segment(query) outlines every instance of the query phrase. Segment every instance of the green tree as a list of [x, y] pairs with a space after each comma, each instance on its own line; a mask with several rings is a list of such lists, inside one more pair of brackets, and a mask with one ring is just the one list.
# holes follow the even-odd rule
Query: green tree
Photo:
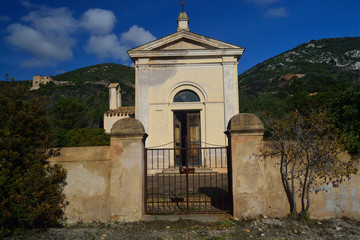
[[[306, 114], [300, 114], [297, 110], [277, 119], [271, 119], [271, 117], [267, 117], [265, 122], [272, 134], [269, 140], [264, 143], [265, 149], [263, 155], [276, 155], [279, 159], [280, 171], [282, 183], [290, 206], [290, 213], [297, 215], [307, 215], [310, 207], [310, 203], [311, 187], [315, 184], [333, 184], [334, 187], [357, 172], [358, 159], [352, 158], [350, 160], [340, 159], [339, 154], [344, 151], [346, 144], [346, 140], [338, 129], [334, 125], [333, 121], [329, 118], [325, 111], [319, 110], [314, 110]], [[298, 212], [297, 203], [298, 197], [301, 204], [300, 212]]]
[[97, 103], [95, 103], [92, 110], [91, 110], [89, 114], [93, 123], [92, 122], [93, 127], [103, 128], [103, 122], [104, 114], [108, 109], [108, 105], [101, 105]]
[[70, 130], [66, 135], [66, 146], [70, 147], [91, 146], [99, 146], [108, 145], [110, 144], [110, 140], [109, 136], [105, 133], [104, 129], [79, 128], [77, 128]]
[[50, 111], [51, 124], [53, 127], [67, 129], [65, 130], [70, 130], [76, 128], [82, 128], [87, 126], [88, 122], [88, 112], [85, 106], [81, 102], [70, 97], [70, 98], [61, 97], [58, 101], [53, 107]]
[[350, 135], [351, 141], [349, 148], [349, 151], [354, 154], [360, 154], [360, 85], [356, 86], [358, 87], [352, 88], [345, 92], [340, 96], [335, 99], [332, 104], [332, 116], [335, 120], [338, 127]]
[[69, 130], [76, 128], [83, 128], [88, 126], [88, 111], [84, 105], [80, 101], [76, 100], [71, 97], [69, 98], [61, 97], [55, 105], [51, 108], [50, 113], [50, 119], [51, 131], [53, 134], [52, 138], [53, 142], [52, 146], [59, 147], [63, 147], [68, 146], [67, 139], [66, 135]]
[[259, 94], [258, 96], [254, 97], [250, 97], [248, 96], [244, 93], [240, 93], [239, 96], [239, 111], [243, 113], [249, 113], [260, 114], [266, 111], [279, 116], [283, 115], [287, 111], [287, 107], [286, 102], [282, 99], [278, 97], [273, 96], [269, 94]]
[[58, 165], [50, 165], [47, 160], [56, 155], [58, 151], [46, 150], [50, 143], [49, 127], [43, 109], [43, 105], [38, 98], [29, 102], [24, 98], [28, 89], [23, 86], [12, 83], [7, 87], [0, 91], [0, 206], [0, 236], [4, 234], [8, 233], [17, 228], [26, 228], [50, 226], [58, 223], [58, 220], [62, 218], [65, 205], [65, 197], [63, 193], [63, 188], [65, 184], [66, 171]]

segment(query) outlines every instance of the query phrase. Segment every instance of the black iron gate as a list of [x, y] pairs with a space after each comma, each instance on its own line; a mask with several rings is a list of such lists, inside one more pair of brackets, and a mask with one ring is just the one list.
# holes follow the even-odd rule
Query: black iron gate
[[[213, 147], [211, 148], [179, 148], [145, 149], [145, 172], [146, 176], [145, 199], [145, 208], [147, 214], [174, 214], [209, 213], [226, 213], [231, 212], [232, 199], [231, 188], [231, 179], [228, 169], [231, 165], [227, 153], [227, 147]], [[180, 151], [185, 158], [186, 161], [177, 159]]]

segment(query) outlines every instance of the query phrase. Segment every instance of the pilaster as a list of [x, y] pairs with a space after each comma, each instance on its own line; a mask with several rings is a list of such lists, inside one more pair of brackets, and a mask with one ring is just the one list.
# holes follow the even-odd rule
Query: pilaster
[[242, 113], [232, 117], [228, 125], [228, 132], [232, 172], [232, 182], [233, 208], [233, 216], [237, 218], [252, 218], [257, 217], [263, 214], [266, 206], [264, 195], [264, 166], [259, 158], [260, 149], [263, 137], [264, 127], [260, 119], [255, 115], [247, 113]]
[[135, 118], [139, 120], [143, 125], [145, 130], [145, 132], [149, 132], [149, 89], [150, 85], [149, 78], [149, 73], [150, 69], [149, 64], [149, 59], [147, 58], [141, 58], [136, 61], [136, 77], [135, 81], [136, 81], [135, 85], [136, 89], [135, 98], [136, 96], [135, 105]]
[[143, 126], [140, 121], [132, 118], [127, 118], [117, 121], [112, 127], [110, 135], [111, 136], [110, 155], [111, 164], [110, 181], [110, 205], [111, 221], [137, 221], [144, 220], [145, 214], [144, 203], [145, 195], [144, 188], [145, 184], [144, 169], [144, 143], [146, 136]]
[[224, 119], [225, 123], [224, 127], [230, 121], [231, 117], [237, 114], [238, 114], [239, 105], [238, 102], [238, 94], [237, 71], [237, 65], [238, 63], [236, 58], [234, 57], [223, 57], [222, 65], [223, 71], [223, 77], [224, 105], [224, 115], [225, 113]]

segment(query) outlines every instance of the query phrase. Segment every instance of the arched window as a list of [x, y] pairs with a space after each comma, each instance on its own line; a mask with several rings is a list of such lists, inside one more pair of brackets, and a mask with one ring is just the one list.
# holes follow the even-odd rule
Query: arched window
[[200, 102], [200, 99], [198, 95], [194, 92], [190, 90], [183, 90], [179, 92], [175, 95], [173, 102]]

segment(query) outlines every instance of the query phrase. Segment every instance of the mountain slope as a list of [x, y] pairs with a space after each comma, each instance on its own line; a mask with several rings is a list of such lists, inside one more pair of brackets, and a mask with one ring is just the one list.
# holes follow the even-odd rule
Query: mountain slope
[[311, 109], [326, 108], [339, 129], [348, 136], [348, 150], [353, 154], [360, 154], [360, 139], [359, 135], [360, 117], [360, 38], [337, 38], [331, 39], [313, 40], [263, 62], [250, 69], [239, 76], [239, 90], [240, 112], [248, 112], [266, 116], [271, 115], [280, 117], [289, 112], [296, 110], [305, 114]]
[[304, 91], [310, 94], [315, 94], [333, 89], [344, 90], [350, 86], [358, 84], [360, 80], [360, 37], [352, 37], [350, 38], [341, 38], [313, 40], [267, 60], [250, 69], [239, 76], [239, 87], [241, 92], [250, 95], [257, 95], [262, 93], [281, 94], [293, 94], [299, 91]]
[[134, 68], [125, 66], [119, 64], [109, 63], [105, 64], [100, 64], [86, 67], [78, 69], [58, 75], [54, 77], [55, 80], [60, 81], [68, 81], [76, 83], [83, 82], [81, 83], [88, 82], [97, 82], [101, 81], [112, 82], [117, 82], [121, 81], [123, 83], [134, 83]]

